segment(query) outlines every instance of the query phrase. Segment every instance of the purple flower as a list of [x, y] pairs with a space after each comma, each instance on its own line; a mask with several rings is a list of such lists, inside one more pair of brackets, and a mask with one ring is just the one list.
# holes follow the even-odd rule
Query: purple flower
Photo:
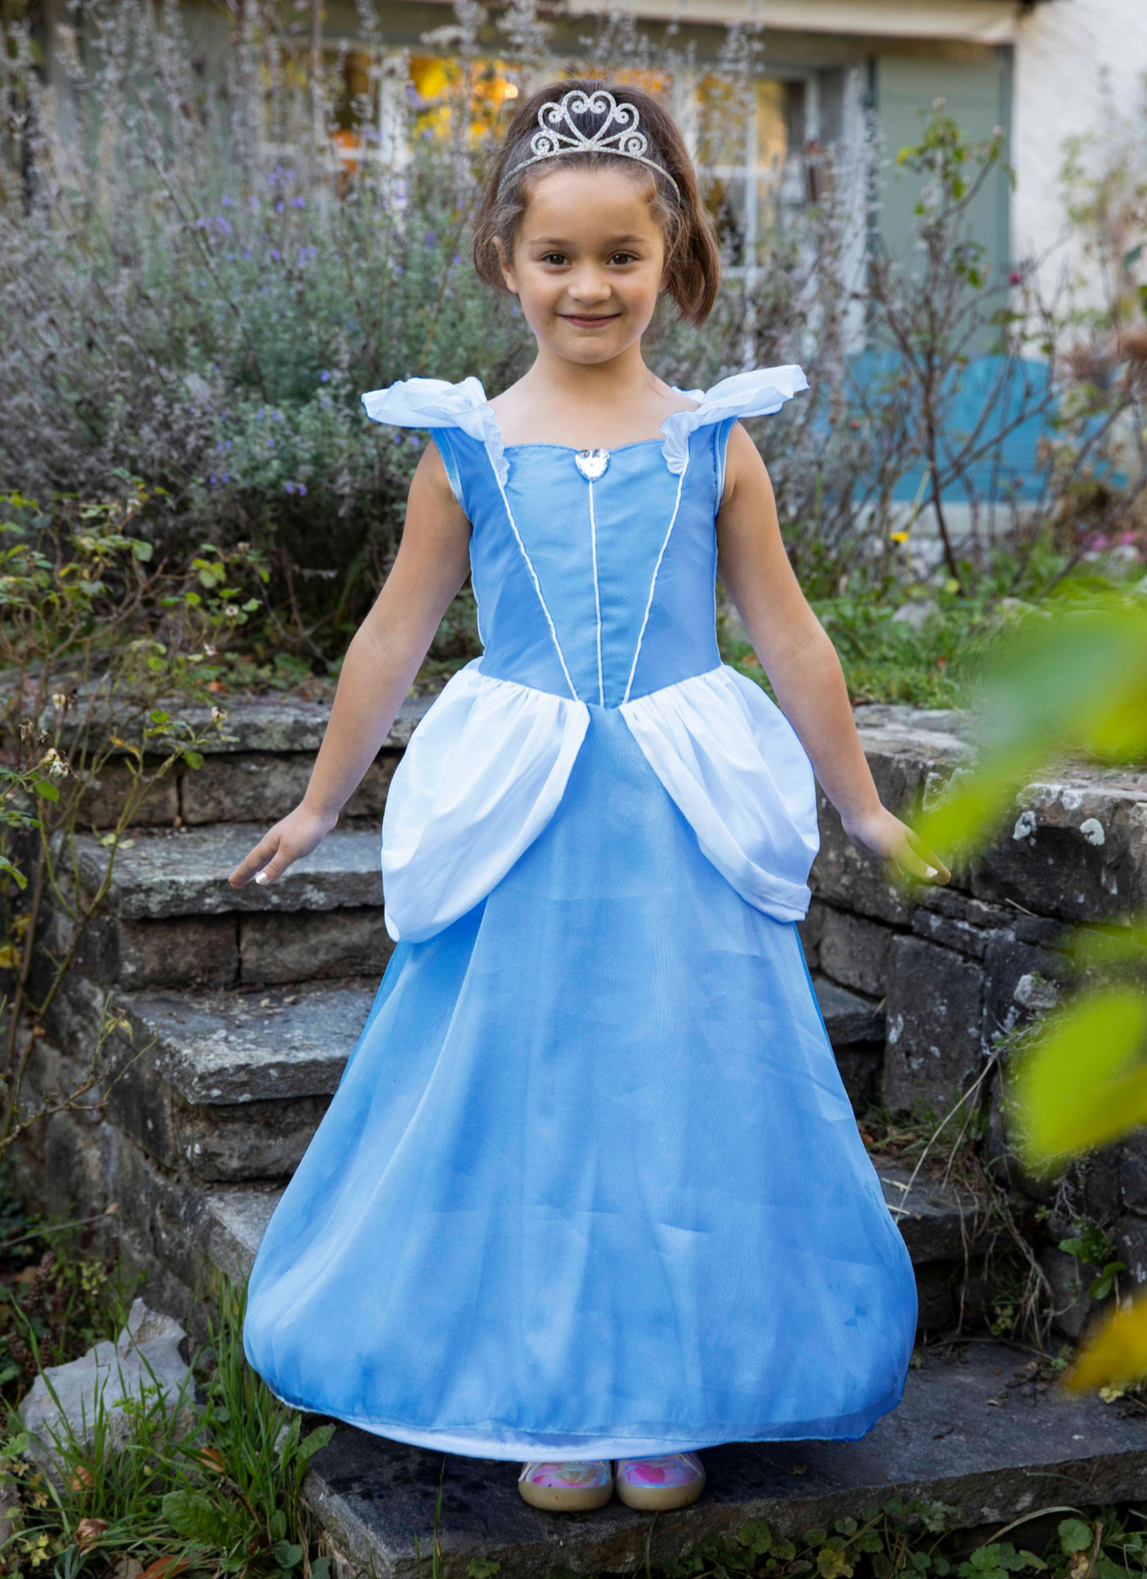
[[226, 484], [229, 480], [229, 474], [226, 472], [222, 472], [222, 481]]
[[253, 212], [257, 212], [259, 207], [259, 201], [256, 196], [252, 195], [250, 199], [250, 207]]
[[306, 484], [300, 483], [297, 486], [297, 490], [300, 496], [305, 496], [307, 492]]
[[280, 214], [284, 212], [285, 204], [283, 200], [279, 200], [276, 204], [276, 212]]
[[256, 420], [261, 420], [264, 414], [264, 408], [260, 407], [257, 411], [255, 415], [256, 415]]
[[283, 420], [281, 411], [276, 410], [272, 410], [272, 416], [273, 420]]
[[323, 394], [320, 399], [320, 405], [324, 408], [329, 409], [333, 403], [329, 395]]
[[298, 261], [301, 267], [307, 263], [307, 248], [304, 246], [299, 249], [299, 257]]
[[216, 475], [212, 474], [209, 478], [209, 482], [214, 485], [219, 481]]
[[320, 381], [324, 383], [329, 381], [331, 375], [329, 370], [323, 369], [320, 374]]
[[274, 447], [275, 443], [275, 439], [273, 437], [269, 437], [267, 441], [267, 447]]
[[276, 249], [271, 249], [270, 257], [275, 261], [280, 261], [280, 252]]
[[396, 275], [400, 276], [404, 275], [405, 270], [401, 265], [397, 265], [395, 271]]
[[232, 263], [235, 259], [235, 253], [227, 253], [227, 261]]
[[458, 254], [454, 254], [452, 261], [452, 265], [458, 265], [461, 261], [461, 256]]
[[298, 195], [292, 199], [292, 205], [304, 210], [306, 206], [306, 200], [304, 196]]
[[251, 256], [251, 252], [249, 248], [244, 248], [243, 255], [245, 259], [250, 260]]
[[425, 245], [428, 250], [434, 247], [436, 238], [432, 232], [427, 232], [424, 238]]
[[416, 435], [411, 435], [409, 442], [412, 447], [420, 447], [420, 438]]
[[223, 195], [221, 201], [223, 206], [231, 206], [231, 198], [227, 195]]
[[293, 494], [295, 490], [295, 484], [291, 481], [286, 481], [284, 485], [285, 489], [288, 494]]

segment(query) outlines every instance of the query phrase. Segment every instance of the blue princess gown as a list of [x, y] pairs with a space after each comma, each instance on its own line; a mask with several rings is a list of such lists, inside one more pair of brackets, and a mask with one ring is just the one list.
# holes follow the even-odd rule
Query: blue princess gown
[[644, 1456], [735, 1441], [860, 1437], [901, 1400], [918, 1312], [912, 1265], [863, 1144], [824, 1028], [797, 934], [818, 839], [812, 767], [788, 721], [760, 689], [721, 663], [714, 632], [715, 528], [729, 430], [737, 417], [772, 413], [806, 382], [797, 367], [737, 375], [662, 423], [663, 438], [588, 453], [553, 444], [504, 445], [480, 383], [414, 379], [362, 397], [373, 420], [431, 432], [472, 529], [470, 554], [484, 653], [452, 679], [418, 727], [389, 788], [381, 840], [386, 923], [398, 944], [330, 1107], [270, 1221], [250, 1275], [244, 1336], [247, 1358], [282, 1400], [406, 1443], [501, 1460]]

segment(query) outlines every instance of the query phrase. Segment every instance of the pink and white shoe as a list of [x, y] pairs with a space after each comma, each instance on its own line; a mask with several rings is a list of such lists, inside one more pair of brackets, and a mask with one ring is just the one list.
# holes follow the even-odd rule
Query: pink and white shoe
[[615, 1490], [620, 1500], [629, 1507], [646, 1511], [663, 1511], [687, 1506], [699, 1498], [706, 1482], [706, 1473], [696, 1452], [686, 1452], [647, 1458], [629, 1458], [616, 1461], [614, 1477]]
[[614, 1488], [614, 1476], [608, 1460], [586, 1461], [530, 1461], [524, 1465], [518, 1479], [519, 1491], [524, 1500], [532, 1506], [549, 1511], [588, 1511], [604, 1506], [612, 1496]]

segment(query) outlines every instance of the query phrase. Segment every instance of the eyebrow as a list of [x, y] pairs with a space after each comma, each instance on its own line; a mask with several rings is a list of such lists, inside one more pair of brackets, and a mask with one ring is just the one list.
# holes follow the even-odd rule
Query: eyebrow
[[[628, 234], [609, 238], [606, 244], [614, 247], [626, 244], [632, 244], [644, 241], [649, 237], [634, 234]], [[531, 238], [530, 245], [555, 246], [567, 246], [571, 244], [568, 238], [556, 237], [538, 237]]]

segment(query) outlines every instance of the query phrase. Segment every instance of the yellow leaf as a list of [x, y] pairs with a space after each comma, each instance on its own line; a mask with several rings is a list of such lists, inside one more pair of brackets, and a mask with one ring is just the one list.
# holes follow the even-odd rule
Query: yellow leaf
[[0, 946], [0, 969], [16, 969], [19, 964], [19, 953], [11, 943]]
[[1067, 1157], [1113, 1141], [1147, 1121], [1147, 995], [1129, 985], [1097, 989], [1079, 998], [1048, 1022], [1048, 1028], [1018, 1062], [1009, 1082], [1009, 1095], [1021, 1114], [1016, 1142], [1033, 1172], [1040, 1173]]
[[1089, 1391], [1113, 1385], [1120, 1386], [1147, 1373], [1147, 1296], [1140, 1296], [1129, 1305], [1123, 1306], [1106, 1318], [1098, 1329], [1084, 1344], [1064, 1378], [1064, 1386], [1071, 1391]]

